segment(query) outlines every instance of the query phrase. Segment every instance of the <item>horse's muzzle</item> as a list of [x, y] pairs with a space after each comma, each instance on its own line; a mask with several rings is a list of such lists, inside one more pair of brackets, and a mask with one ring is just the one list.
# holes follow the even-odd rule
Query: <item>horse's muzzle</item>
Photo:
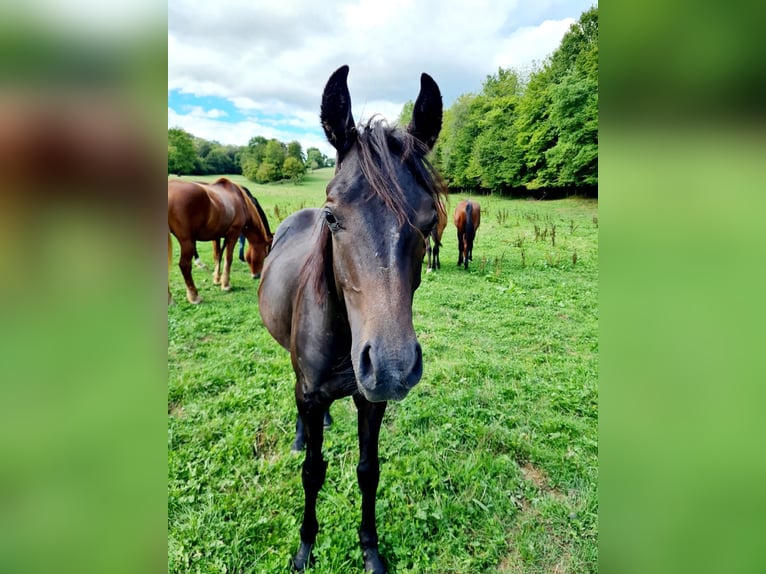
[[386, 350], [382, 347], [375, 346], [368, 342], [363, 345], [358, 357], [356, 368], [357, 381], [360, 392], [371, 402], [378, 402], [403, 399], [408, 393], [421, 379], [423, 367], [421, 346], [416, 342], [408, 349], [399, 349], [395, 352]]

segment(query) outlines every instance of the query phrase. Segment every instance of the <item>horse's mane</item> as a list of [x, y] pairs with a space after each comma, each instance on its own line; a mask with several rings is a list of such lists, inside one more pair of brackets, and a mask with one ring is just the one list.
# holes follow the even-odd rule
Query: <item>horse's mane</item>
[[253, 226], [257, 228], [267, 243], [272, 242], [273, 236], [270, 230], [266, 216], [256, 199], [252, 195], [244, 186], [234, 184], [239, 191], [250, 217]]
[[270, 229], [267, 217], [260, 204], [257, 200], [251, 193], [247, 187], [241, 186], [242, 190], [246, 193], [247, 197], [252, 203], [256, 209], [259, 217], [262, 223], [269, 238], [274, 237]]
[[400, 224], [410, 223], [404, 193], [396, 175], [395, 161], [402, 163], [414, 176], [420, 185], [426, 189], [433, 199], [438, 211], [443, 211], [447, 190], [445, 182], [427, 158], [429, 151], [426, 145], [404, 130], [389, 126], [383, 119], [373, 116], [365, 126], [360, 126], [357, 130], [356, 147], [363, 176], [369, 182], [373, 192], [393, 211]]
[[[360, 125], [356, 130], [356, 137], [353, 145], [356, 150], [362, 175], [369, 183], [372, 191], [394, 214], [400, 226], [408, 224], [421, 233], [419, 229], [411, 223], [405, 194], [397, 177], [396, 161], [400, 162], [412, 173], [416, 180], [433, 198], [439, 219], [446, 218], [446, 206], [447, 186], [443, 179], [427, 158], [429, 151], [428, 147], [406, 131], [389, 125], [381, 118], [373, 116], [366, 125]], [[323, 273], [319, 272], [324, 261], [331, 235], [324, 223], [320, 221], [317, 239], [314, 242], [312, 251], [301, 271], [301, 285], [311, 281], [314, 292], [321, 302], [324, 297]], [[334, 289], [334, 285], [330, 285], [329, 289]], [[337, 167], [342, 170], [342, 164]]]

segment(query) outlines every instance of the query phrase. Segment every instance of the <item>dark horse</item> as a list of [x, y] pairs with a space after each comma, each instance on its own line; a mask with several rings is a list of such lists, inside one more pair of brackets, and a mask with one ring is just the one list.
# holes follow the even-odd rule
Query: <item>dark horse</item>
[[430, 234], [426, 238], [427, 268], [427, 273], [440, 268], [440, 258], [439, 256], [442, 236], [447, 223], [446, 208], [443, 207], [439, 212], [439, 219], [436, 226], [432, 230]]
[[464, 268], [467, 269], [469, 260], [472, 260], [472, 250], [476, 232], [480, 224], [481, 213], [480, 206], [477, 202], [470, 200], [463, 200], [457, 204], [454, 214], [454, 223], [457, 229], [458, 247], [459, 253], [458, 266], [464, 263]]
[[[194, 304], [202, 302], [191, 276], [192, 258], [196, 250], [195, 242], [213, 240], [215, 265], [214, 284], [220, 283], [223, 290], [230, 290], [230, 273], [234, 247], [240, 234], [244, 234], [248, 241], [248, 260], [253, 276], [259, 276], [266, 256], [271, 246], [272, 237], [264, 215], [237, 184], [224, 177], [211, 184], [174, 180], [168, 181], [168, 263], [170, 267], [172, 252], [170, 232], [178, 239], [181, 249], [179, 265], [187, 287], [187, 299]], [[224, 239], [225, 262], [221, 273], [221, 249], [218, 242], [220, 238]], [[169, 288], [168, 301], [172, 301]]]
[[375, 503], [379, 476], [378, 437], [387, 401], [403, 399], [422, 376], [422, 352], [413, 327], [412, 310], [413, 295], [419, 284], [426, 237], [438, 222], [444, 184], [425, 157], [435, 143], [441, 127], [442, 105], [440, 90], [432, 78], [423, 73], [411, 123], [405, 131], [389, 127], [382, 121], [371, 121], [365, 126], [355, 127], [347, 83], [348, 65], [333, 72], [324, 90], [320, 118], [326, 136], [337, 152], [336, 173], [328, 185], [324, 207], [297, 211], [282, 222], [276, 232], [273, 249], [265, 264], [259, 290], [259, 309], [267, 330], [290, 354], [296, 377], [295, 398], [307, 445], [302, 474], [305, 502], [299, 548], [293, 559], [293, 567], [300, 572], [308, 565], [318, 529], [316, 510], [317, 495], [324, 482], [327, 464], [322, 455], [323, 415], [334, 400], [351, 395], [358, 411], [358, 434], [360, 457], [356, 472], [363, 499], [359, 535], [366, 571], [387, 572], [378, 550]]

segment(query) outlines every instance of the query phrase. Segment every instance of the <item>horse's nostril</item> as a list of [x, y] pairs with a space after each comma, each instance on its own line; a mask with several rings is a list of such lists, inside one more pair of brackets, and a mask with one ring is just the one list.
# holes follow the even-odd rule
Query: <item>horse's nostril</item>
[[416, 356], [414, 364], [412, 369], [409, 375], [408, 375], [406, 384], [408, 388], [412, 388], [414, 386], [418, 383], [422, 376], [423, 369], [422, 356], [422, 349], [419, 343], [416, 343]]
[[368, 343], [364, 345], [360, 354], [359, 363], [359, 374], [360, 378], [366, 378], [373, 374], [373, 368], [371, 356], [371, 345]]

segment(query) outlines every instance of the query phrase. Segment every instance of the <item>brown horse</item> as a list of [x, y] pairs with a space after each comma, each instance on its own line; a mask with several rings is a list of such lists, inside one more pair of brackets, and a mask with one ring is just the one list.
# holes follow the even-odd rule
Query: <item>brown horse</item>
[[440, 269], [440, 258], [439, 256], [442, 236], [447, 224], [446, 208], [443, 205], [439, 212], [439, 218], [437, 224], [426, 238], [427, 268], [426, 273], [430, 272], [434, 269]]
[[357, 476], [362, 495], [362, 515], [359, 536], [366, 570], [380, 574], [387, 571], [378, 550], [375, 505], [379, 478], [378, 437], [387, 401], [403, 399], [422, 376], [422, 352], [413, 327], [412, 298], [419, 284], [426, 237], [438, 222], [445, 186], [426, 158], [441, 129], [442, 105], [440, 90], [432, 78], [423, 73], [411, 123], [405, 130], [390, 127], [379, 119], [355, 128], [347, 83], [348, 65], [333, 73], [324, 90], [320, 118], [326, 136], [337, 151], [336, 174], [328, 185], [323, 208], [298, 210], [282, 222], [276, 232], [272, 251], [266, 260], [259, 290], [259, 309], [267, 330], [290, 353], [296, 377], [295, 394], [300, 423], [297, 432], [305, 435], [306, 452], [302, 473], [305, 501], [299, 548], [293, 559], [294, 569], [303, 570], [308, 564], [318, 528], [316, 513], [317, 495], [324, 482], [327, 462], [322, 457], [323, 417], [333, 400], [351, 395], [358, 410], [358, 432], [360, 455]]
[[457, 204], [454, 214], [453, 220], [457, 229], [458, 247], [459, 252], [458, 265], [464, 264], [464, 269], [467, 269], [469, 260], [472, 260], [472, 250], [476, 232], [480, 224], [481, 212], [479, 203], [472, 200], [463, 200]]
[[[168, 181], [168, 263], [170, 267], [172, 254], [171, 233], [178, 239], [181, 249], [179, 265], [187, 287], [187, 298], [193, 305], [202, 302], [193, 281], [191, 272], [196, 240], [213, 241], [214, 263], [214, 284], [220, 283], [224, 292], [230, 289], [230, 273], [234, 247], [240, 234], [244, 234], [249, 243], [247, 259], [254, 277], [258, 277], [271, 245], [272, 237], [264, 214], [240, 187], [225, 177], [211, 184], [174, 180]], [[221, 273], [221, 252], [225, 250], [225, 262]], [[219, 245], [220, 238], [224, 239], [223, 248]], [[171, 295], [168, 287], [168, 301], [171, 302]]]

